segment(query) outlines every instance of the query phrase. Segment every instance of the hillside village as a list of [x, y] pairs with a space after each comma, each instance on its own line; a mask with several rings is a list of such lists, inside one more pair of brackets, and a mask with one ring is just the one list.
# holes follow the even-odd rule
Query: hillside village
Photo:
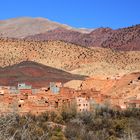
[[[49, 111], [60, 111], [64, 108], [68, 107], [69, 108], [73, 106], [76, 108], [77, 112], [93, 111], [94, 109], [99, 108], [110, 107], [116, 109], [123, 110], [129, 108], [140, 108], [140, 94], [137, 94], [137, 96], [132, 96], [128, 98], [121, 97], [117, 96], [112, 96], [108, 94], [103, 93], [101, 90], [97, 90], [93, 88], [89, 89], [83, 89], [79, 87], [78, 89], [74, 89], [66, 86], [60, 82], [50, 82], [49, 86], [44, 87], [40, 88], [33, 88], [32, 85], [29, 85], [25, 83], [20, 83], [19, 82], [17, 86], [0, 86], [0, 114], [13, 113], [17, 113], [22, 115], [25, 114], [29, 113], [37, 115], [41, 114], [42, 112]], [[140, 81], [136, 80], [130, 83], [135, 84]], [[119, 80], [119, 76], [114, 79], [112, 76], [113, 79], [110, 80]]]
[[[134, 25], [127, 25], [130, 27], [116, 28], [105, 27], [105, 20], [109, 22], [108, 18], [102, 18], [102, 27], [96, 28], [77, 28], [51, 21], [45, 18], [21, 17], [4, 20], [0, 20], [0, 140], [140, 140], [140, 52], [140, 24]], [[51, 15], [57, 8], [59, 9], [64, 4], [53, 2], [52, 4], [53, 8], [47, 3], [39, 1], [34, 12], [32, 8], [36, 2], [32, 2], [30, 7], [30, 1], [26, 2], [25, 8], [22, 8], [12, 1], [11, 5], [6, 3], [6, 9], [3, 13], [16, 5], [15, 10], [20, 9], [20, 10], [28, 8], [34, 13], [42, 10], [51, 9]], [[85, 18], [82, 12], [76, 15], [81, 15], [85, 23], [89, 17], [90, 13], [92, 13], [91, 17], [97, 18], [92, 14], [101, 12], [93, 12], [90, 10], [97, 10], [92, 7], [92, 2], [85, 2], [81, 9], [81, 0], [75, 9], [79, 11], [82, 9], [89, 14]], [[115, 8], [107, 8], [108, 4], [107, 2], [102, 6], [100, 1], [98, 10], [106, 8], [109, 10]], [[68, 9], [64, 6], [65, 13], [71, 8], [67, 1]], [[129, 2], [122, 7], [124, 14], [127, 12], [125, 8]], [[77, 4], [73, 1], [72, 12]], [[99, 21], [89, 20], [90, 24]], [[119, 26], [119, 20], [117, 19], [115, 25]], [[116, 10], [119, 14], [117, 5], [115, 4]], [[13, 12], [15, 13], [20, 15], [20, 12]], [[88, 3], [88, 8], [86, 8], [86, 3]], [[93, 5], [97, 5], [95, 1]], [[4, 5], [2, 3], [2, 11]], [[77, 20], [81, 20], [79, 16]], [[39, 6], [39, 3], [44, 6]], [[128, 22], [125, 21], [126, 26]], [[68, 14], [67, 18], [70, 19]], [[134, 18], [131, 17], [130, 21]]]
[[[36, 115], [46, 111], [59, 111], [64, 107], [69, 107], [73, 104], [75, 104], [77, 106], [77, 110], [80, 111], [90, 111], [90, 103], [92, 103], [93, 99], [94, 98], [86, 93], [86, 92], [78, 90], [76, 92], [76, 90], [65, 87], [63, 87], [61, 83], [56, 83], [51, 82], [49, 87], [43, 87], [39, 89], [33, 89], [31, 85], [26, 85], [25, 83], [21, 83], [16, 87], [9, 86], [11, 87], [6, 86], [2, 86], [0, 91], [1, 107], [1, 113], [6, 113], [14, 111], [15, 112], [22, 114], [31, 113]], [[101, 102], [105, 97], [100, 97], [100, 92], [98, 91], [90, 91], [90, 95], [92, 93], [97, 102]]]

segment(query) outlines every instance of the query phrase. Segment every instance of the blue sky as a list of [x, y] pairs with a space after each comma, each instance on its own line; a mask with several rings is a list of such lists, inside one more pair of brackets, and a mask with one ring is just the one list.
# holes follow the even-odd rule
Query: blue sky
[[140, 24], [140, 0], [0, 0], [0, 20], [5, 19], [19, 17], [42, 17], [47, 18], [51, 20], [70, 25], [76, 27], [84, 27], [89, 28], [106, 27], [117, 28], [129, 26], [137, 24]]

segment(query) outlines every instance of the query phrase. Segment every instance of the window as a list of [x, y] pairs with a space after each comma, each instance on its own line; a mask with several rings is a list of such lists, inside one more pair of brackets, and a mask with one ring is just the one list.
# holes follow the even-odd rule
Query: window
[[21, 107], [21, 104], [18, 106]]
[[81, 104], [78, 105], [81, 106]]

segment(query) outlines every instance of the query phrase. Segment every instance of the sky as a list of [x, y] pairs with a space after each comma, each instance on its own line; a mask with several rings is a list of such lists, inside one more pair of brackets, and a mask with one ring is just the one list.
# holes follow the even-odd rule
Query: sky
[[0, 0], [0, 20], [19, 17], [40, 17], [47, 18], [50, 20], [69, 25], [75, 27], [93, 28], [102, 27], [109, 27], [114, 29], [119, 28], [125, 27], [137, 24], [140, 24], [140, 0]]

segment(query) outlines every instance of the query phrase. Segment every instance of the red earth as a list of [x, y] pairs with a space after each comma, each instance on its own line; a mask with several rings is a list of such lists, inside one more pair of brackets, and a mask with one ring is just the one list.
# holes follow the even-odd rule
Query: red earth
[[0, 68], [0, 85], [10, 86], [11, 85], [17, 85], [18, 82], [24, 82], [33, 85], [33, 87], [41, 87], [46, 86], [50, 83], [48, 82], [60, 82], [64, 83], [74, 79], [77, 80], [81, 80], [85, 78], [86, 77], [82, 76], [71, 74], [67, 72], [57, 69], [47, 66], [35, 62], [29, 61], [24, 61], [24, 62], [3, 68]]

